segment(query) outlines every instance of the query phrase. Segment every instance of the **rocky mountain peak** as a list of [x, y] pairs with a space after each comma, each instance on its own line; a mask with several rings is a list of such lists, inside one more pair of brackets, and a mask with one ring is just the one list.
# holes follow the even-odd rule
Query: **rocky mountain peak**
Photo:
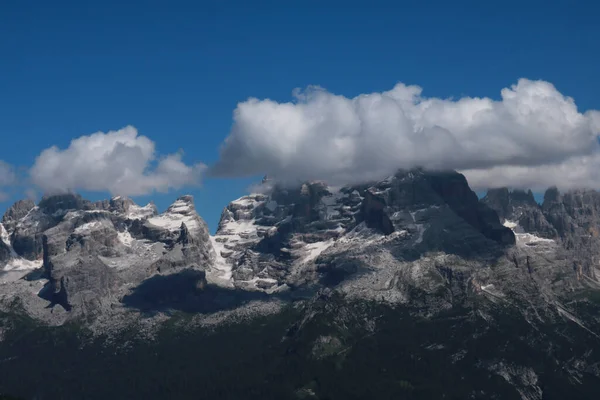
[[188, 245], [193, 243], [194, 239], [190, 236], [190, 233], [186, 226], [184, 222], [182, 222], [180, 227], [180, 231], [179, 236], [177, 240], [177, 243], [184, 245]]
[[184, 195], [179, 197], [176, 201], [169, 206], [166, 212], [169, 213], [185, 215], [191, 215], [196, 213], [193, 196], [189, 195]]
[[545, 192], [542, 208], [544, 214], [549, 222], [553, 225], [556, 230], [558, 235], [564, 238], [574, 239], [584, 233], [594, 238], [600, 235], [597, 231], [596, 224], [600, 222], [600, 193], [594, 190], [573, 190], [561, 193], [555, 188], [550, 188]]
[[109, 202], [109, 210], [115, 212], [121, 213], [125, 213], [129, 212], [130, 208], [138, 206], [133, 200], [129, 198], [120, 196], [116, 196], [111, 198]]
[[5, 226], [15, 224], [19, 220], [24, 217], [35, 207], [35, 203], [30, 199], [23, 199], [16, 202], [7, 210], [2, 218], [2, 222]]
[[482, 200], [484, 204], [486, 204], [495, 210], [502, 220], [514, 218], [514, 214], [520, 208], [526, 208], [528, 207], [539, 208], [539, 206], [535, 199], [531, 190], [526, 191], [522, 190], [513, 190], [511, 191], [507, 188], [497, 188], [495, 189], [490, 189]]
[[161, 242], [172, 247], [177, 243], [188, 244], [195, 244], [202, 247], [199, 251], [203, 254], [202, 259], [207, 260], [214, 257], [214, 252], [210, 243], [210, 235], [208, 227], [204, 220], [197, 214], [192, 196], [187, 195], [179, 197], [174, 203], [172, 203], [164, 213], [150, 216], [141, 223], [141, 235], [149, 240]]
[[513, 190], [511, 191], [507, 188], [490, 189], [481, 202], [495, 211], [506, 226], [513, 228], [518, 232], [528, 232], [546, 238], [555, 238], [557, 234], [556, 230], [548, 220], [543, 211], [543, 207], [538, 204], [535, 199], [531, 190], [526, 191], [522, 190]]
[[516, 189], [511, 192], [511, 200], [517, 204], [526, 204], [532, 206], [538, 204], [535, 199], [533, 193], [531, 189], [525, 190], [520, 189]]
[[533, 238], [552, 239], [560, 242], [565, 252], [564, 256], [575, 264], [574, 268], [579, 271], [580, 276], [586, 276], [594, 279], [597, 274], [597, 264], [600, 257], [600, 193], [593, 190], [573, 190], [561, 193], [555, 186], [545, 191], [543, 204], [541, 206], [532, 199], [531, 191], [517, 191], [509, 192], [505, 189], [491, 191], [481, 200], [503, 216], [505, 225], [511, 227], [523, 241], [527, 241]]
[[45, 214], [53, 216], [58, 216], [66, 214], [69, 210], [89, 210], [94, 208], [93, 204], [88, 200], [84, 199], [81, 195], [73, 193], [65, 193], [63, 194], [56, 194], [44, 196], [39, 203], [38, 206]]
[[[41, 298], [78, 313], [83, 312], [85, 307], [102, 307], [101, 302], [123, 289], [123, 284], [139, 283], [157, 272], [164, 274], [176, 273], [182, 268], [202, 270], [210, 269], [214, 253], [206, 224], [197, 214], [191, 196], [181, 196], [163, 213], [159, 215], [153, 203], [141, 208], [129, 198], [119, 197], [93, 203], [75, 194], [62, 194], [44, 197], [38, 206], [31, 209], [15, 222], [15, 232], [9, 237], [3, 229], [3, 241], [0, 247], [0, 268], [10, 268], [17, 280], [17, 270], [22, 276], [32, 269], [43, 266], [43, 276], [47, 281], [45, 288], [40, 294]], [[10, 215], [16, 215], [18, 211], [31, 204], [24, 203], [15, 205]], [[9, 257], [17, 260], [8, 266], [5, 259]]]
[[435, 209], [448, 209], [489, 239], [505, 244], [511, 244], [515, 242], [511, 231], [501, 225], [496, 214], [487, 208], [484, 204], [480, 204], [476, 195], [469, 187], [464, 175], [455, 172], [427, 171], [421, 169], [406, 171], [402, 170], [383, 181], [376, 183], [365, 191], [365, 198], [362, 209], [362, 216], [369, 227], [377, 229], [386, 234], [405, 229], [405, 225], [415, 219], [415, 213]]
[[560, 200], [560, 193], [557, 187], [550, 187], [545, 191], [542, 206], [545, 210], [550, 207], [554, 204], [559, 202]]

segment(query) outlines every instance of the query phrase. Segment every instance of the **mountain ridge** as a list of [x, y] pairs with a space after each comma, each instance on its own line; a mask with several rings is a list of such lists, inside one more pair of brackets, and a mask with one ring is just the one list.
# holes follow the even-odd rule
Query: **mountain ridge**
[[[360, 349], [361, 337], [378, 337], [383, 343], [394, 318], [401, 317], [408, 331], [423, 323], [449, 325], [468, 336], [441, 338], [434, 331], [421, 331], [426, 349], [452, 349], [448, 356], [456, 362], [486, 341], [508, 340], [506, 350], [491, 351], [487, 359], [463, 366], [482, 374], [500, 377], [521, 399], [542, 399], [548, 383], [546, 372], [509, 349], [513, 342], [534, 353], [549, 339], [557, 349], [544, 349], [549, 365], [565, 365], [568, 370], [551, 375], [569, 387], [582, 379], [600, 384], [600, 304], [597, 300], [600, 289], [600, 193], [589, 191], [560, 192], [550, 188], [543, 204], [536, 203], [528, 191], [491, 190], [480, 201], [459, 172], [404, 170], [375, 183], [336, 188], [321, 182], [306, 182], [296, 187], [280, 186], [266, 178], [258, 193], [243, 196], [224, 207], [217, 232], [213, 236], [197, 213], [191, 196], [181, 196], [161, 214], [154, 205], [140, 206], [122, 196], [93, 203], [75, 194], [47, 197], [37, 205], [27, 201], [18, 203], [8, 211], [2, 223], [0, 305], [3, 326], [14, 326], [19, 318], [30, 318], [36, 325], [52, 328], [78, 326], [78, 330], [112, 344], [129, 331], [142, 342], [162, 339], [165, 329], [178, 332], [237, 329], [259, 319], [268, 327], [293, 319], [279, 343], [291, 353], [302, 347], [306, 357], [344, 363], [342, 353]], [[12, 338], [10, 329], [1, 328], [0, 337]], [[569, 348], [585, 349], [571, 355]], [[485, 398], [473, 392], [470, 397]]]
[[574, 269], [579, 277], [597, 280], [596, 251], [581, 252], [581, 248], [591, 246], [596, 239], [583, 240], [581, 232], [600, 220], [587, 221], [575, 212], [575, 206], [590, 203], [592, 208], [597, 206], [593, 192], [577, 191], [560, 194], [554, 189], [548, 189], [545, 204], [537, 205], [531, 192], [493, 189], [480, 201], [460, 173], [413, 169], [397, 173], [379, 182], [333, 189], [322, 182], [307, 182], [296, 187], [280, 186], [268, 179], [263, 180], [262, 192], [243, 196], [224, 207], [217, 232], [210, 236], [206, 224], [196, 212], [191, 195], [181, 196], [160, 215], [154, 205], [139, 206], [130, 199], [117, 196], [109, 200], [91, 202], [71, 193], [44, 197], [38, 205], [26, 200], [16, 202], [5, 214], [2, 221], [3, 242], [0, 249], [5, 285], [31, 275], [44, 285], [38, 296], [63, 308], [67, 318], [74, 304], [100, 310], [115, 306], [128, 290], [156, 274], [175, 273], [186, 269], [202, 271], [208, 284], [229, 289], [257, 291], [272, 294], [301, 289], [350, 284], [345, 279], [355, 280], [366, 271], [372, 271], [370, 248], [375, 240], [374, 253], [383, 253], [389, 270], [396, 270], [395, 264], [414, 263], [434, 253], [458, 257], [462, 260], [492, 260], [523, 241], [528, 244], [561, 241], [560, 251], [571, 252], [578, 247]]

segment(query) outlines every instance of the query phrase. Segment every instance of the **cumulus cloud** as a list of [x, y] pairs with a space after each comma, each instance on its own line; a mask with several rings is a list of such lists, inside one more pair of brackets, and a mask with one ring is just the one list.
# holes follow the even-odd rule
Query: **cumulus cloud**
[[6, 191], [7, 188], [15, 184], [16, 179], [16, 175], [13, 167], [0, 159], [0, 201], [4, 201], [8, 199], [8, 194]]
[[482, 189], [498, 187], [506, 187], [537, 190], [542, 191], [551, 186], [555, 186], [564, 191], [574, 189], [583, 188], [600, 189], [600, 150], [590, 155], [572, 157], [560, 163], [535, 166], [505, 166], [486, 169], [461, 171], [466, 177], [471, 187], [478, 189]]
[[186, 165], [182, 160], [182, 153], [169, 154], [163, 157], [157, 157], [155, 143], [145, 136], [139, 135], [136, 128], [129, 126], [116, 131], [99, 132], [72, 140], [68, 148], [63, 149], [53, 146], [43, 151], [37, 158], [30, 172], [33, 183], [46, 192], [59, 192], [69, 190], [107, 191], [115, 195], [135, 196], [147, 194], [154, 191], [165, 192], [171, 189], [178, 189], [185, 186], [199, 184], [205, 164]]
[[[400, 83], [388, 92], [365, 94], [350, 98], [333, 94], [319, 87], [310, 87], [304, 91], [294, 91], [294, 101], [286, 103], [251, 98], [238, 104], [233, 116], [233, 126], [221, 149], [221, 157], [210, 173], [217, 176], [244, 176], [265, 173], [282, 180], [322, 179], [334, 184], [380, 179], [399, 168], [422, 167], [426, 168], [467, 170], [471, 176], [481, 180], [504, 177], [504, 183], [518, 183], [521, 175], [543, 165], [553, 165], [557, 168], [567, 168], [570, 162], [583, 162], [580, 157], [595, 158], [600, 130], [600, 115], [598, 111], [579, 112], [572, 98], [562, 95], [550, 82], [521, 79], [515, 85], [501, 90], [500, 100], [481, 98], [440, 99], [423, 97], [421, 88]], [[590, 183], [596, 176], [589, 176], [578, 181]], [[515, 172], [501, 174], [500, 170]]]

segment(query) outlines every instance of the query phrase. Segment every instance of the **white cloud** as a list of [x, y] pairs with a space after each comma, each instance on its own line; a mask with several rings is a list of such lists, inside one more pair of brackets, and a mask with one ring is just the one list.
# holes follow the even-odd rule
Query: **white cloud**
[[68, 148], [63, 150], [54, 146], [43, 151], [37, 158], [30, 172], [33, 183], [46, 192], [58, 192], [68, 190], [107, 191], [115, 195], [124, 195], [131, 196], [147, 194], [155, 191], [164, 192], [186, 186], [199, 184], [202, 172], [205, 168], [204, 164], [187, 165], [183, 162], [181, 153], [172, 154], [156, 159], [155, 143], [145, 136], [140, 136], [135, 127], [129, 126], [119, 130], [106, 133], [100, 132], [72, 140]]
[[555, 186], [564, 191], [579, 188], [600, 189], [600, 151], [590, 155], [572, 157], [560, 163], [535, 166], [505, 166], [486, 169], [461, 171], [466, 177], [471, 187], [475, 189], [483, 189], [497, 187], [506, 187], [537, 190], [542, 191], [551, 186]]
[[13, 167], [0, 159], [0, 201], [6, 201], [9, 197], [5, 190], [9, 187], [14, 185], [16, 180], [16, 175]]
[[[522, 79], [510, 88], [502, 89], [500, 101], [487, 98], [463, 98], [456, 100], [423, 97], [421, 87], [399, 84], [387, 92], [360, 95], [352, 99], [337, 95], [317, 87], [310, 87], [304, 92], [294, 91], [295, 101], [287, 103], [252, 98], [239, 104], [234, 113], [234, 125], [221, 150], [221, 157], [210, 173], [218, 176], [243, 176], [266, 173], [282, 180], [322, 179], [334, 184], [379, 179], [399, 168], [421, 167], [466, 170], [494, 169], [514, 171], [517, 165], [524, 171], [534, 171], [536, 166], [561, 163], [573, 157], [588, 156], [598, 150], [597, 137], [600, 131], [600, 113], [596, 111], [579, 112], [572, 98], [564, 96], [549, 82]], [[506, 184], [520, 179], [519, 174], [504, 175], [503, 180]], [[501, 178], [488, 171], [488, 178]], [[484, 179], [484, 174], [469, 174]], [[590, 176], [580, 182], [597, 178]]]

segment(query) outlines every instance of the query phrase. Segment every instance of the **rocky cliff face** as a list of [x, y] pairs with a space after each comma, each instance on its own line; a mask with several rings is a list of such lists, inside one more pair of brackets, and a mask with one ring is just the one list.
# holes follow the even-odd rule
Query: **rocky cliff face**
[[510, 191], [506, 188], [490, 190], [482, 201], [493, 209], [503, 218], [505, 225], [513, 228], [524, 239], [532, 235], [543, 238], [556, 240], [560, 245], [561, 250], [570, 262], [579, 279], [586, 277], [596, 280], [598, 276], [600, 263], [600, 242], [598, 230], [600, 226], [600, 195], [597, 191], [587, 190], [578, 190], [561, 193], [555, 188], [548, 189], [545, 194], [541, 205], [534, 201], [532, 192], [516, 191]]
[[[26, 212], [22, 203], [18, 203], [9, 210], [4, 219], [11, 231], [5, 231], [3, 246], [3, 277], [9, 281], [5, 284], [18, 288], [23, 280], [39, 282], [44, 286], [39, 290], [38, 297], [49, 303], [50, 307], [59, 306], [75, 315], [94, 315], [103, 312], [118, 303], [120, 297], [127, 293], [127, 287], [134, 286], [156, 273], [166, 274], [176, 272], [184, 268], [202, 270], [209, 267], [214, 257], [206, 224], [196, 213], [191, 196], [180, 197], [165, 213], [159, 214], [152, 203], [142, 208], [129, 199], [118, 198], [96, 203], [92, 203], [73, 194], [46, 197]], [[33, 308], [39, 307], [38, 302], [23, 298]]]
[[350, 249], [369, 257], [371, 240], [361, 239], [364, 235], [381, 240], [377, 244], [393, 248], [394, 258], [413, 260], [428, 252], [443, 251], [467, 256], [500, 251], [503, 247], [514, 244], [514, 234], [510, 229], [502, 225], [493, 210], [480, 203], [462, 175], [453, 173], [414, 171], [402, 171], [378, 183], [333, 189], [320, 182], [307, 183], [295, 188], [275, 186], [266, 188], [264, 193], [245, 196], [229, 204], [223, 212], [217, 233], [213, 239], [213, 245], [217, 252], [216, 268], [221, 271], [221, 278], [236, 287], [273, 292], [309, 285], [337, 282], [348, 274], [354, 274], [360, 270], [359, 266], [344, 256]]
[[555, 227], [548, 221], [542, 208], [535, 200], [532, 192], [519, 190], [510, 191], [506, 188], [501, 188], [488, 191], [487, 195], [482, 199], [482, 203], [496, 211], [501, 220], [505, 223], [516, 228], [530, 233], [534, 233], [539, 236], [550, 239], [556, 238], [558, 234]]
[[24, 200], [19, 200], [8, 209], [4, 215], [1, 221], [5, 229], [12, 231], [16, 226], [19, 221], [26, 217], [29, 212], [35, 207], [35, 203], [31, 200], [28, 199]]
[[[4, 264], [8, 262], [10, 260], [11, 256], [11, 251], [10, 244], [5, 242], [5, 240], [1, 240], [0, 243], [0, 264]], [[5, 239], [6, 237], [4, 233], [4, 229], [2, 226], [2, 232], [0, 232], [3, 236], [2, 239]]]
[[306, 183], [297, 188], [288, 188], [276, 186], [263, 194], [255, 194], [243, 197], [229, 204], [223, 212], [217, 232], [213, 239], [213, 245], [217, 253], [216, 266], [221, 272], [220, 279], [229, 281], [235, 287], [264, 290], [279, 290], [299, 284], [298, 280], [310, 280], [311, 272], [306, 270], [318, 255], [355, 224], [355, 214], [359, 209], [362, 198], [358, 192], [350, 188], [338, 189], [328, 188], [323, 182]]
[[159, 272], [185, 267], [204, 270], [211, 269], [215, 255], [210, 241], [210, 237], [207, 225], [196, 213], [191, 196], [183, 196], [170, 206], [165, 213], [147, 220], [142, 227], [142, 234], [148, 239], [163, 242], [169, 251], [153, 264], [152, 268]]

